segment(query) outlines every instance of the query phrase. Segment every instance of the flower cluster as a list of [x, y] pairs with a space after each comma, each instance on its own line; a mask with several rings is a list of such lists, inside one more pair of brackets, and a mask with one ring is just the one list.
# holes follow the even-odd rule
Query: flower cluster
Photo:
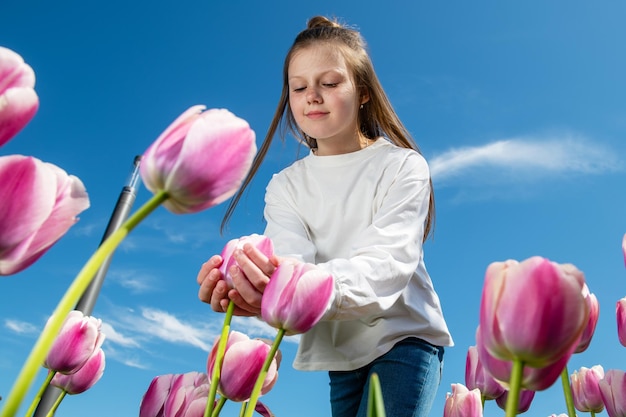
[[[261, 318], [279, 331], [273, 341], [253, 339], [243, 333], [229, 329], [234, 306], [231, 301], [225, 317], [221, 336], [216, 339], [207, 360], [207, 372], [200, 385], [196, 382], [183, 384], [187, 393], [197, 391], [201, 385], [207, 393], [202, 400], [206, 408], [199, 413], [199, 406], [192, 411], [180, 411], [184, 404], [192, 404], [188, 399], [175, 406], [170, 406], [166, 399], [173, 395], [180, 397], [172, 382], [176, 375], [171, 374], [155, 377], [143, 398], [140, 417], [153, 417], [181, 415], [188, 416], [218, 416], [227, 400], [242, 404], [241, 416], [249, 417], [255, 412], [265, 416], [272, 415], [268, 407], [257, 399], [272, 389], [277, 381], [281, 355], [278, 349], [284, 335], [303, 334], [319, 321], [326, 310], [333, 295], [333, 276], [312, 265], [284, 259], [275, 269], [263, 294], [261, 304]], [[234, 285], [229, 273], [232, 268], [238, 268], [234, 252], [250, 244], [270, 259], [273, 255], [273, 242], [265, 236], [253, 234], [228, 241], [221, 253], [222, 261], [220, 268], [224, 279], [230, 286]]]
[[[567, 366], [572, 355], [586, 350], [594, 334], [599, 314], [599, 304], [595, 295], [590, 292], [583, 273], [572, 264], [559, 264], [540, 257], [532, 257], [521, 262], [511, 260], [493, 263], [487, 268], [480, 307], [478, 327], [476, 333], [476, 344], [468, 349], [466, 361], [465, 386], [452, 385], [453, 391], [447, 395], [444, 416], [449, 417], [482, 417], [485, 400], [495, 400], [499, 407], [505, 410], [507, 417], [522, 413], [529, 409], [536, 392], [544, 390], [553, 385], [560, 376], [563, 383], [569, 417], [575, 417], [576, 411], [598, 413], [605, 409], [610, 417], [626, 416], [626, 371], [614, 369], [605, 372], [601, 365], [581, 368], [570, 375]], [[616, 313], [618, 340], [626, 347], [626, 296], [617, 302]], [[626, 234], [621, 244], [626, 264]], [[483, 407], [475, 407], [479, 400]]]
[[[50, 370], [48, 382], [62, 389], [64, 393], [76, 394], [87, 389], [100, 378], [105, 365], [98, 320], [78, 316], [80, 312], [71, 313], [105, 259], [110, 256], [124, 238], [148, 215], [161, 204], [175, 214], [193, 213], [215, 206], [232, 196], [240, 186], [250, 167], [256, 151], [255, 134], [246, 121], [223, 109], [206, 110], [205, 106], [197, 105], [184, 112], [148, 147], [141, 160], [141, 176], [148, 189], [154, 193], [153, 197], [140, 208], [120, 227], [105, 239], [68, 288], [41, 334], [8, 395], [0, 413], [1, 417], [14, 417], [38, 370], [44, 362]], [[0, 207], [0, 275], [10, 275], [21, 271], [35, 262], [76, 223], [78, 214], [89, 207], [89, 200], [84, 186], [80, 180], [53, 165], [27, 155], [0, 156], [0, 199], [4, 202]], [[39, 101], [34, 89], [34, 71], [13, 51], [0, 47], [0, 146], [11, 139], [30, 121], [38, 109]], [[94, 332], [95, 321], [99, 330]]]

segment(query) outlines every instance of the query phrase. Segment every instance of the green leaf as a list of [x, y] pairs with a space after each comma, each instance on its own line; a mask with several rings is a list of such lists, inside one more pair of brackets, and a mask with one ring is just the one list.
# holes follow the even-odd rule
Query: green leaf
[[370, 378], [369, 390], [368, 395], [368, 400], [367, 417], [384, 417], [386, 416], [384, 407], [384, 403], [379, 378], [377, 374], [373, 373]]

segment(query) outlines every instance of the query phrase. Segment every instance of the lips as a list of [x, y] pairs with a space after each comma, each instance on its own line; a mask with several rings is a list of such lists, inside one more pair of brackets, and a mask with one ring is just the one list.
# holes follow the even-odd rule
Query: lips
[[328, 113], [329, 112], [315, 111], [310, 111], [312, 112], [305, 113], [305, 116], [311, 119], [318, 119], [327, 115]]

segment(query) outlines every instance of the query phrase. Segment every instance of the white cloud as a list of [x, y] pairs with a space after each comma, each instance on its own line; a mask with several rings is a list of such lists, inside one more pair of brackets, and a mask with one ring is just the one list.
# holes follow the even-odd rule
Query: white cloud
[[101, 332], [105, 335], [106, 339], [104, 339], [108, 342], [114, 343], [126, 347], [140, 347], [140, 343], [132, 338], [125, 336], [115, 330], [109, 323], [103, 322], [101, 326]]
[[20, 334], [32, 334], [39, 333], [40, 329], [36, 326], [30, 323], [18, 320], [12, 319], [5, 319], [4, 322], [5, 327], [11, 331]]
[[560, 135], [515, 138], [498, 141], [481, 146], [452, 149], [430, 159], [431, 176], [438, 184], [450, 182], [461, 177], [465, 184], [470, 176], [474, 182], [478, 177], [491, 182], [498, 180], [521, 182], [566, 174], [597, 174], [621, 169], [619, 160], [614, 152], [610, 149], [581, 137], [566, 134]]
[[210, 351], [212, 338], [210, 338], [206, 330], [205, 326], [199, 326], [183, 322], [176, 317], [164, 311], [150, 308], [143, 308], [142, 313], [143, 321], [136, 327], [143, 329], [143, 332], [169, 342], [187, 344], [194, 346], [206, 351]]

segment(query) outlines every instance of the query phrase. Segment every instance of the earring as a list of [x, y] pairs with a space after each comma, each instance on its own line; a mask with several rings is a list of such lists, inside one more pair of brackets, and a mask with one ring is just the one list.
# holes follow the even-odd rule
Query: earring
[[363, 104], [361, 104], [360, 107], [361, 111], [363, 108]]

